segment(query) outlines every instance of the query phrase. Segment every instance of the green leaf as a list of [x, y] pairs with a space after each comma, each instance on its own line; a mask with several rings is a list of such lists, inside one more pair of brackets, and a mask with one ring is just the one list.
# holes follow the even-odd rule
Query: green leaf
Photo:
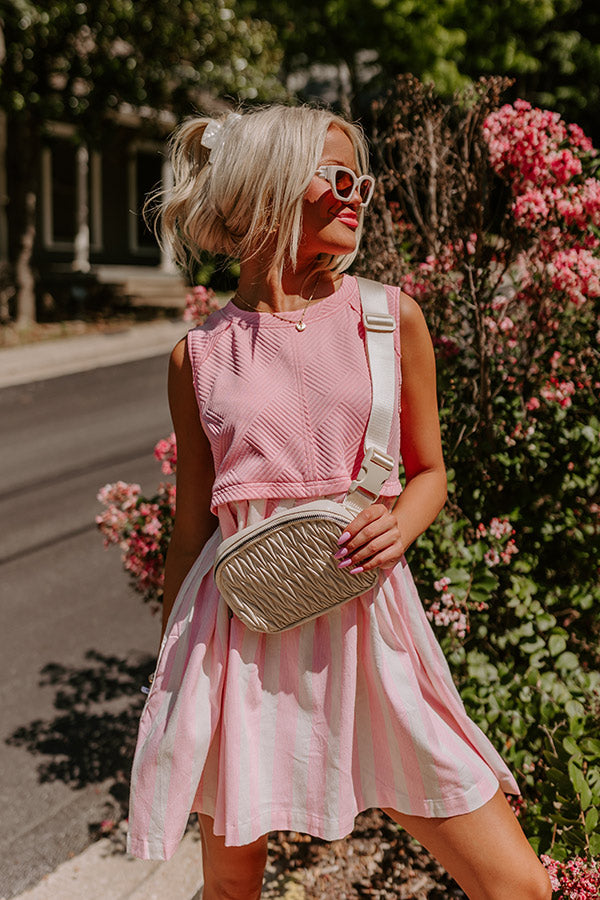
[[597, 832], [589, 836], [589, 845], [590, 855], [593, 857], [600, 855], [600, 833]]
[[580, 760], [582, 753], [576, 741], [571, 737], [567, 737], [563, 740], [562, 745], [567, 752], [572, 756]]
[[568, 766], [569, 777], [577, 793], [581, 793], [586, 786], [585, 778], [581, 770], [574, 762], [573, 760], [570, 760]]
[[593, 800], [592, 792], [586, 779], [584, 782], [582, 788], [580, 792], [580, 799], [582, 811], [588, 809], [592, 804], [592, 798]]
[[471, 575], [467, 569], [449, 568], [443, 574], [450, 579], [452, 584], [468, 583], [470, 581]]
[[570, 718], [577, 718], [585, 716], [585, 709], [581, 702], [574, 700], [569, 700], [565, 705], [565, 710]]
[[567, 651], [560, 654], [556, 660], [555, 664], [558, 669], [564, 671], [570, 671], [578, 668], [579, 664], [577, 656], [573, 652]]
[[561, 787], [565, 789], [571, 789], [571, 784], [570, 780], [564, 771], [552, 766], [547, 773], [548, 781], [558, 787]]
[[581, 743], [582, 748], [585, 753], [589, 755], [594, 755], [600, 759], [600, 740], [595, 738], [585, 738]]
[[585, 828], [586, 834], [590, 835], [595, 831], [600, 815], [597, 808], [591, 808], [587, 813], [585, 817]]
[[549, 638], [548, 645], [549, 651], [551, 656], [557, 656], [565, 650], [567, 643], [565, 639], [562, 635], [556, 634], [552, 634]]

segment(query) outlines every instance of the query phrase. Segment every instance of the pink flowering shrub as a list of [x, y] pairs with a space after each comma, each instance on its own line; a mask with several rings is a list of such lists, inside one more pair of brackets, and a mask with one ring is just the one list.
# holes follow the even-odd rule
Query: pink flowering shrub
[[213, 291], [202, 285], [195, 285], [186, 296], [186, 307], [183, 315], [184, 321], [196, 324], [203, 322], [208, 316], [212, 312], [220, 308], [216, 297]]
[[547, 855], [542, 855], [541, 859], [550, 877], [554, 897], [558, 900], [597, 900], [600, 895], [600, 870], [596, 864], [590, 863], [579, 856], [565, 862], [559, 862]]
[[374, 109], [375, 166], [379, 182], [358, 271], [389, 283], [398, 283], [419, 302], [428, 321], [436, 354], [441, 430], [448, 477], [448, 503], [410, 551], [410, 564], [429, 618], [447, 654], [469, 713], [494, 742], [515, 773], [523, 797], [513, 803], [533, 847], [562, 862], [574, 854], [590, 858], [600, 855], [600, 503], [600, 156], [582, 130], [522, 101], [501, 105], [502, 83], [492, 80], [476, 85], [466, 99], [446, 104], [413, 78], [405, 76]]
[[[104, 546], [117, 545], [121, 548], [123, 565], [135, 590], [143, 595], [143, 599], [156, 611], [160, 606], [162, 599], [165, 560], [174, 520], [176, 495], [175, 485], [166, 481], [159, 484], [155, 495], [149, 498], [143, 497], [139, 484], [128, 484], [121, 481], [104, 486], [96, 496], [106, 509], [96, 517], [96, 523], [104, 538]], [[199, 286], [191, 289], [186, 298], [185, 321], [200, 325], [212, 311], [219, 307], [213, 290]], [[167, 476], [176, 474], [177, 452], [175, 436], [173, 432], [167, 437], [158, 441], [154, 448], [154, 457], [161, 463], [162, 473]]]
[[[435, 579], [433, 583], [435, 594], [427, 603], [426, 616], [437, 626], [448, 627], [457, 638], [464, 639], [471, 629], [470, 612], [481, 612], [488, 607], [498, 586], [498, 579], [492, 570], [499, 565], [508, 565], [512, 557], [518, 550], [514, 537], [515, 531], [508, 519], [493, 517], [488, 526], [480, 522], [470, 540], [450, 521], [452, 547], [451, 564], [441, 577]], [[437, 570], [439, 566], [439, 556], [432, 561]]]
[[108, 484], [99, 491], [97, 498], [107, 509], [96, 517], [96, 523], [104, 538], [104, 546], [117, 545], [121, 548], [123, 565], [135, 590], [142, 594], [145, 601], [149, 602], [154, 610], [158, 609], [162, 595], [165, 559], [175, 513], [175, 486], [167, 481], [159, 484], [156, 495], [149, 499], [142, 497], [140, 486], [119, 481], [115, 484]]
[[162, 463], [162, 470], [163, 474], [168, 475], [175, 474], [177, 461], [177, 451], [175, 435], [173, 431], [168, 437], [159, 441], [154, 448], [154, 455], [157, 460]]

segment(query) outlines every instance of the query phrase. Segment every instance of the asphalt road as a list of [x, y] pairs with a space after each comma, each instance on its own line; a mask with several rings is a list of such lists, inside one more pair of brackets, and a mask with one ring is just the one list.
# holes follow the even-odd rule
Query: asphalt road
[[164, 477], [152, 454], [154, 443], [171, 431], [166, 394], [167, 355], [0, 390], [0, 638], [2, 674], [0, 681], [0, 800], [4, 824], [0, 834], [0, 898], [11, 898], [89, 844], [91, 827], [112, 815], [124, 793], [122, 774], [128, 769], [130, 747], [143, 697], [138, 688], [152, 667], [158, 640], [158, 621], [129, 586], [116, 547], [105, 550], [93, 518], [102, 509], [95, 498], [99, 487], [114, 480], [136, 481], [149, 493]]

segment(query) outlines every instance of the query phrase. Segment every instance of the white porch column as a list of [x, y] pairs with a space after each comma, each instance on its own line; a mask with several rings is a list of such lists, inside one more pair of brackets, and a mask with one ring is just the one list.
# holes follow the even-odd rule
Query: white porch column
[[[174, 181], [172, 168], [169, 160], [165, 158], [162, 163], [161, 172], [161, 179], [164, 192], [168, 195], [172, 190]], [[166, 273], [175, 273], [178, 271], [171, 254], [170, 247], [162, 245], [160, 249], [161, 251], [161, 257], [160, 270]]]
[[76, 232], [74, 244], [75, 251], [72, 266], [74, 271], [85, 273], [89, 272], [90, 268], [89, 190], [88, 186], [89, 180], [89, 154], [87, 145], [81, 143], [77, 149], [76, 160]]

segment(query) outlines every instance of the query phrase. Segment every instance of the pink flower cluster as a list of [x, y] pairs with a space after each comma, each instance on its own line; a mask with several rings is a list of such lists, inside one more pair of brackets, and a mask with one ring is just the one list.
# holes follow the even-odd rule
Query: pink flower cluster
[[[426, 612], [428, 619], [438, 626], [450, 627], [459, 639], [464, 638], [470, 629], [468, 615], [469, 609], [484, 610], [488, 605], [481, 601], [469, 603], [469, 598], [461, 599], [450, 588], [452, 582], [448, 575], [434, 581], [434, 589], [440, 595], [430, 603]], [[487, 527], [481, 522], [476, 529], [476, 541], [485, 541], [486, 549], [483, 556], [487, 566], [491, 568], [501, 563], [508, 564], [514, 554], [519, 552], [514, 539], [515, 530], [507, 518], [493, 517]]]
[[450, 579], [446, 576], [434, 582], [434, 589], [442, 594], [440, 598], [433, 601], [426, 613], [427, 617], [437, 625], [446, 627], [450, 626], [456, 635], [461, 639], [465, 637], [469, 627], [466, 612], [458, 603], [453, 592], [447, 590], [451, 583]]
[[565, 184], [583, 171], [579, 153], [596, 154], [592, 144], [580, 128], [567, 126], [556, 112], [534, 108], [526, 101], [518, 99], [513, 105], [507, 104], [489, 115], [484, 125], [484, 132], [488, 144], [491, 164], [498, 174], [511, 180], [518, 174], [522, 186], [526, 189], [530, 186], [541, 188]]
[[581, 247], [572, 247], [564, 250], [559, 250], [553, 254], [546, 267], [551, 285], [557, 291], [564, 292], [572, 303], [578, 307], [585, 304], [587, 297], [600, 297], [600, 258], [589, 250]]
[[[501, 563], [508, 564], [512, 556], [518, 552], [517, 546], [513, 537], [515, 531], [510, 522], [507, 518], [500, 519], [494, 516], [487, 527], [482, 522], [478, 523], [477, 532], [480, 538], [491, 537], [496, 541], [501, 543], [501, 546], [491, 546], [484, 554], [484, 558], [488, 567], [493, 567]], [[504, 539], [509, 536], [508, 540], [504, 543]]]
[[201, 285], [198, 285], [193, 287], [186, 296], [186, 307], [183, 315], [184, 321], [200, 324], [214, 311], [220, 308], [213, 290]]
[[[557, 404], [564, 408], [569, 408], [572, 404], [572, 398], [578, 390], [585, 389], [592, 390], [592, 378], [584, 361], [580, 362], [573, 356], [567, 356], [556, 350], [549, 359], [552, 374], [544, 382], [539, 389], [539, 396], [532, 396], [525, 402], [526, 409], [530, 412], [534, 412], [542, 407], [541, 398], [549, 404]], [[600, 384], [594, 384], [595, 389], [599, 388]]]
[[97, 495], [97, 499], [108, 508], [104, 513], [96, 517], [95, 521], [104, 537], [104, 546], [107, 547], [111, 544], [120, 544], [124, 538], [131, 515], [136, 506], [141, 489], [139, 484], [129, 484], [121, 481], [112, 484], [108, 484], [101, 488]]
[[[540, 392], [541, 397], [550, 402], [557, 402], [562, 408], [568, 408], [572, 403], [571, 397], [575, 392], [575, 385], [573, 381], [565, 381], [561, 380], [555, 376], [551, 377], [542, 388]], [[535, 398], [531, 398], [528, 402], [528, 408], [532, 408], [530, 405]]]
[[585, 177], [584, 166], [597, 152], [579, 127], [565, 124], [558, 113], [535, 108], [525, 101], [519, 99], [512, 105], [506, 105], [488, 116], [484, 125], [491, 165], [499, 176], [510, 183], [514, 199], [512, 209], [516, 224], [532, 234], [532, 247], [522, 255], [521, 266], [525, 271], [520, 290], [523, 298], [552, 289], [578, 307], [583, 305], [589, 297], [600, 297], [600, 242], [596, 230], [600, 222], [600, 180], [596, 177]]
[[587, 861], [581, 857], [576, 857], [564, 862], [559, 862], [547, 855], [542, 855], [541, 860], [549, 875], [553, 892], [555, 893], [556, 900], [597, 900], [600, 895], [600, 870], [596, 864]]
[[177, 455], [177, 450], [175, 434], [172, 432], [167, 438], [159, 440], [154, 449], [154, 455], [157, 460], [162, 463], [162, 472], [166, 475], [170, 475], [176, 473]]
[[[504, 438], [507, 446], [515, 446], [519, 440], [528, 441], [532, 438], [537, 428], [533, 422], [525, 427], [522, 421], [517, 421], [511, 433], [506, 431]], [[537, 401], [538, 405], [539, 407], [539, 401]]]
[[[107, 508], [96, 517], [96, 523], [104, 538], [105, 547], [116, 543], [121, 549], [124, 568], [131, 576], [135, 589], [144, 595], [145, 599], [157, 606], [162, 594], [164, 575], [164, 564], [168, 542], [172, 529], [175, 511], [176, 488], [170, 481], [159, 484], [156, 495], [151, 500], [142, 496], [140, 485], [120, 482], [106, 485], [98, 492], [97, 498]], [[174, 448], [170, 438], [156, 445], [155, 456], [160, 460], [170, 462]]]

